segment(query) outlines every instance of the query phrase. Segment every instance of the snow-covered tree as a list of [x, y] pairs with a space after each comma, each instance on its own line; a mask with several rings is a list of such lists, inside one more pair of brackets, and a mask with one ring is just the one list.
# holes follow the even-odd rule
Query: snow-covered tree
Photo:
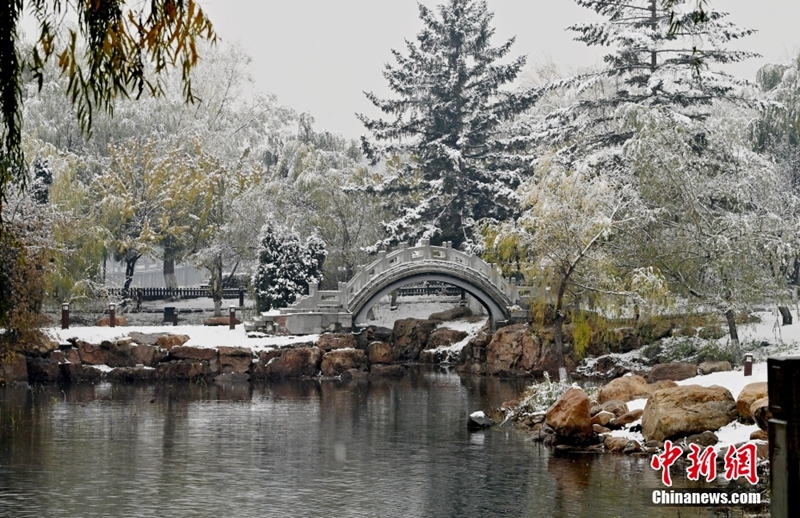
[[516, 93], [504, 88], [515, 80], [525, 62], [524, 56], [504, 63], [514, 39], [496, 47], [491, 45], [493, 15], [483, 0], [450, 0], [438, 8], [438, 15], [424, 5], [419, 5], [420, 17], [424, 25], [415, 42], [407, 41], [407, 55], [393, 50], [396, 65], [387, 65], [384, 74], [396, 99], [380, 99], [369, 92], [366, 97], [391, 119], [360, 118], [380, 147], [364, 138], [363, 143], [368, 155], [376, 160], [379, 156], [387, 158], [387, 178], [377, 191], [398, 218], [384, 224], [389, 236], [383, 244], [429, 236], [433, 242], [451, 241], [457, 246], [472, 244], [474, 223], [484, 218], [504, 219], [514, 212], [515, 192], [525, 166], [507, 152], [507, 143], [500, 136], [501, 125], [531, 105], [535, 99], [534, 93]]
[[[753, 30], [740, 28], [725, 20], [727, 14], [710, 9], [702, 10], [704, 16], [697, 18], [698, 6], [687, 0], [660, 1], [654, 0], [575, 0], [579, 5], [593, 10], [603, 17], [602, 21], [576, 24], [568, 28], [577, 33], [576, 39], [590, 46], [607, 46], [612, 51], [604, 57], [605, 67], [552, 84], [549, 88], [570, 90], [575, 101], [549, 114], [533, 133], [534, 140], [566, 147], [563, 156], [581, 159], [589, 150], [606, 147], [617, 149], [633, 135], [619, 126], [618, 120], [629, 106], [644, 106], [663, 110], [674, 117], [704, 118], [714, 100], [739, 97], [744, 82], [710, 67], [717, 65], [738, 62], [756, 55], [751, 52], [730, 49], [726, 46], [732, 41], [753, 34]], [[598, 87], [603, 89], [604, 95], [586, 95]]]
[[252, 278], [259, 310], [263, 311], [289, 306], [299, 295], [308, 294], [309, 283], [319, 283], [321, 276], [322, 265], [327, 254], [324, 244], [320, 239], [312, 236], [302, 242], [297, 233], [278, 229], [273, 224], [266, 224], [261, 233], [258, 260], [258, 266]]
[[[27, 175], [22, 141], [23, 127], [23, 110], [26, 100], [23, 85], [27, 77], [33, 77], [39, 88], [43, 85], [47, 62], [57, 62], [59, 73], [67, 79], [64, 92], [74, 106], [80, 126], [89, 133], [95, 111], [113, 112], [114, 98], [136, 97], [146, 90], [156, 95], [162, 91], [161, 71], [180, 66], [184, 98], [188, 101], [194, 100], [190, 72], [198, 61], [198, 43], [216, 38], [210, 22], [196, 1], [156, 1], [132, 6], [124, 0], [110, 2], [68, 2], [41, 0], [31, 1], [18, 0], [4, 5], [0, 19], [0, 135], [3, 150], [0, 154], [0, 218], [3, 214], [2, 207], [12, 188], [25, 188]], [[37, 23], [36, 37], [32, 45], [25, 45], [20, 40], [20, 20], [27, 11]], [[0, 234], [4, 228], [0, 219]]]
[[158, 249], [167, 249], [173, 253], [182, 248], [182, 243], [192, 240], [204, 206], [202, 201], [207, 192], [207, 181], [182, 147], [172, 148], [152, 139], [142, 142], [131, 140], [121, 145], [111, 145], [109, 160], [91, 184], [97, 199], [97, 219], [106, 230], [105, 239], [106, 247], [117, 260], [125, 261], [126, 266], [124, 290], [130, 287], [138, 259], [145, 255], [155, 255]]
[[608, 175], [598, 176], [589, 171], [566, 170], [559, 163], [542, 160], [535, 176], [520, 188], [522, 214], [516, 221], [504, 223], [495, 228], [496, 233], [493, 240], [487, 244], [487, 251], [513, 243], [516, 249], [522, 251], [525, 275], [527, 282], [537, 285], [541, 294], [546, 294], [544, 301], [554, 306], [554, 345], [562, 368], [561, 377], [566, 375], [563, 352], [563, 326], [565, 319], [564, 306], [567, 300], [580, 301], [587, 292], [618, 295], [627, 295], [614, 258], [614, 243], [642, 219], [636, 192], [622, 179]]
[[[795, 195], [800, 196], [800, 113], [800, 54], [789, 65], [767, 64], [757, 72], [756, 80], [763, 96], [763, 105], [757, 117], [753, 118], [750, 128], [753, 146], [756, 151], [769, 157], [774, 163], [778, 171], [780, 184]], [[800, 285], [800, 253], [786, 268], [786, 275], [794, 285]], [[794, 218], [800, 218], [800, 214], [795, 214]]]
[[719, 310], [728, 322], [733, 352], [737, 353], [738, 341], [735, 319], [736, 312], [768, 301], [779, 302], [788, 295], [785, 278], [782, 273], [797, 247], [796, 219], [797, 197], [785, 187], [771, 162], [751, 151], [746, 136], [746, 113], [727, 112], [720, 106], [720, 113], [703, 124], [687, 120], [682, 124], [656, 110], [639, 110], [635, 118], [636, 130], [625, 148], [625, 158], [635, 172], [637, 190], [650, 216], [634, 248], [640, 255], [639, 260], [654, 267], [670, 282], [672, 289], [698, 305]]

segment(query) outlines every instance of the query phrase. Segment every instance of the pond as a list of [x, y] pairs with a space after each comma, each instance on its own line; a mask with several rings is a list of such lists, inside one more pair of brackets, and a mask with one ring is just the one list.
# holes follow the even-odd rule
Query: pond
[[[678, 510], [650, 506], [643, 488], [661, 488], [657, 473], [648, 466], [648, 459], [609, 454], [560, 457], [515, 429], [495, 429], [470, 434], [465, 427], [469, 413], [516, 397], [523, 388], [522, 382], [482, 378], [461, 378], [452, 373], [421, 369], [402, 379], [352, 383], [319, 380], [218, 386], [193, 384], [25, 386], [0, 387], [0, 517], [254, 516], [353, 516], [376, 517], [522, 516], [527, 517], [617, 516], [678, 516]], [[699, 510], [683, 508], [679, 516], [698, 516]]]

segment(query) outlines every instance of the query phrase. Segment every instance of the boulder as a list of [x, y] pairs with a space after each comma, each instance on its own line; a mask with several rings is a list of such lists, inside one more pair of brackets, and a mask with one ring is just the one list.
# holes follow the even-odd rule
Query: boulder
[[133, 353], [131, 345], [125, 344], [113, 343], [106, 351], [106, 365], [113, 367], [134, 367], [137, 363]]
[[66, 349], [62, 349], [63, 354], [64, 353], [66, 361], [70, 363], [81, 363], [80, 355], [77, 349], [73, 347]]
[[590, 408], [591, 404], [589, 398], [581, 388], [571, 387], [547, 410], [545, 423], [554, 430], [558, 438], [558, 442], [562, 444], [585, 444], [591, 441], [594, 436], [590, 414]]
[[690, 378], [696, 376], [698, 369], [697, 365], [690, 363], [676, 362], [664, 364], [659, 364], [653, 367], [648, 376], [648, 381], [651, 383], [663, 380], [667, 380], [678, 381]]
[[207, 361], [217, 357], [217, 350], [212, 348], [204, 348], [189, 346], [176, 346], [169, 349], [169, 359], [186, 360]]
[[630, 440], [623, 450], [624, 454], [628, 455], [641, 452], [642, 448], [641, 444], [635, 440]]
[[608, 411], [602, 410], [591, 417], [591, 422], [594, 426], [596, 424], [605, 427], [611, 420], [615, 418], [615, 415]]
[[43, 333], [36, 333], [35, 337], [33, 337], [27, 349], [29, 353], [41, 356], [45, 356], [51, 352], [57, 350], [59, 347], [59, 343], [51, 339]]
[[124, 367], [112, 370], [106, 374], [106, 379], [129, 383], [154, 380], [156, 376], [156, 369], [152, 368], [134, 367]]
[[484, 374], [486, 369], [486, 349], [492, 338], [485, 328], [479, 331], [477, 335], [470, 339], [466, 345], [459, 354], [458, 361], [457, 372], [468, 374]]
[[340, 349], [328, 352], [322, 357], [321, 368], [323, 376], [339, 376], [349, 369], [366, 370], [367, 366], [367, 359], [364, 351], [357, 349]]
[[156, 367], [156, 372], [155, 377], [159, 380], [192, 380], [205, 377], [208, 371], [207, 362], [203, 362], [191, 359], [182, 359], [182, 360], [163, 362]]
[[317, 347], [303, 347], [294, 349], [286, 349], [282, 350], [280, 356], [270, 359], [266, 366], [266, 376], [270, 378], [295, 378], [316, 376], [319, 372], [322, 358], [322, 351]]
[[92, 365], [106, 365], [106, 350], [99, 346], [91, 343], [80, 340], [76, 342], [77, 348], [81, 363]]
[[450, 321], [466, 317], [471, 316], [472, 312], [468, 306], [458, 306], [444, 311], [431, 314], [427, 319], [430, 320], [440, 322]]
[[628, 406], [624, 402], [617, 400], [610, 400], [598, 405], [593, 406], [591, 410], [591, 415], [593, 416], [600, 412], [604, 411], [612, 413], [614, 417], [619, 417], [629, 412]]
[[636, 375], [627, 375], [611, 381], [599, 389], [598, 396], [598, 402], [602, 404], [609, 401], [616, 400], [624, 403], [639, 398], [646, 397], [650, 394], [651, 389], [646, 381], [643, 377]]
[[336, 349], [356, 348], [356, 339], [352, 333], [325, 333], [320, 336], [315, 345], [325, 352], [326, 352]]
[[49, 358], [29, 357], [27, 360], [27, 373], [29, 383], [47, 383], [58, 382], [60, 375], [59, 362]]
[[252, 366], [253, 354], [251, 349], [243, 347], [235, 347], [219, 346], [218, 351], [219, 370], [223, 374], [245, 374], [250, 372]]
[[155, 365], [160, 359], [156, 360], [156, 356], [157, 348], [149, 345], [135, 345], [131, 347], [131, 353], [134, 359], [136, 365], [140, 364], [144, 366], [151, 367]]
[[425, 347], [431, 334], [438, 324], [437, 322], [412, 318], [395, 320], [391, 340], [393, 359], [396, 360], [415, 361], [419, 359], [420, 353]]
[[651, 393], [662, 389], [676, 387], [679, 385], [675, 381], [671, 380], [660, 380], [649, 384], [649, 386]]
[[[115, 316], [115, 327], [124, 327], [128, 326], [128, 323], [126, 317], [117, 315], [119, 316]], [[96, 326], [101, 327], [110, 327], [110, 317], [103, 317], [96, 322]]]
[[60, 364], [62, 363], [66, 363], [66, 356], [63, 351], [59, 350], [55, 350], [57, 351], [52, 351], [47, 357], [56, 361]]
[[631, 439], [623, 437], [617, 437], [606, 435], [603, 439], [603, 445], [608, 452], [623, 452], [628, 445], [629, 442], [632, 442]]
[[638, 420], [642, 418], [643, 413], [643, 409], [635, 409], [611, 420], [608, 424], [611, 428], [621, 428]]
[[101, 379], [104, 374], [101, 370], [92, 366], [73, 363], [64, 363], [59, 366], [61, 378], [67, 381], [92, 381]]
[[429, 337], [426, 347], [429, 349], [433, 349], [443, 347], [448, 347], [462, 340], [467, 337], [467, 333], [463, 331], [460, 331], [447, 328], [438, 328], [433, 331]]
[[0, 384], [7, 384], [17, 382], [28, 382], [28, 368], [25, 356], [19, 353], [15, 353], [10, 362], [0, 364]]
[[265, 379], [267, 376], [267, 366], [271, 359], [280, 357], [282, 351], [279, 349], [269, 349], [257, 353], [257, 360], [251, 367], [250, 373], [253, 378], [258, 379]]
[[[559, 369], [560, 365], [555, 345], [553, 344], [546, 348], [536, 364], [532, 367], [531, 372], [534, 376], [538, 377], [543, 376], [545, 372], [553, 379], [559, 379]], [[576, 365], [572, 358], [564, 352], [564, 362], [567, 372], [574, 372]]]
[[525, 375], [529, 374], [539, 356], [541, 348], [538, 338], [529, 333], [525, 324], [516, 324], [500, 328], [493, 336], [486, 350], [486, 374], [493, 375]]
[[608, 428], [599, 424], [592, 424], [592, 428], [595, 434], [599, 435], [609, 433], [612, 431]]
[[737, 415], [735, 399], [726, 388], [718, 386], [704, 387], [696, 385], [688, 385], [659, 390], [653, 393], [648, 400], [642, 418], [642, 433], [646, 440], [654, 439], [659, 441], [676, 439], [708, 430], [717, 430], [735, 419]]
[[492, 427], [495, 424], [493, 420], [482, 411], [477, 411], [470, 414], [467, 421], [467, 426], [468, 430], [473, 431], [481, 430]]
[[[205, 319], [203, 324], [206, 326], [230, 326], [230, 320], [229, 316], [213, 316]], [[241, 320], [240, 320], [234, 316], [234, 326], [241, 324]]]
[[187, 335], [171, 334], [166, 334], [160, 336], [156, 338], [152, 345], [155, 345], [164, 349], [170, 349], [177, 346], [181, 346], [187, 342], [191, 338]]
[[698, 434], [694, 434], [686, 437], [685, 442], [687, 444], [695, 444], [703, 447], [712, 446], [719, 442], [718, 436], [714, 433], [708, 430]]
[[392, 350], [388, 343], [379, 341], [374, 341], [367, 346], [366, 351], [369, 363], [372, 364], [390, 364], [392, 361]]
[[369, 376], [379, 378], [383, 377], [388, 378], [397, 378], [405, 376], [405, 366], [400, 365], [371, 364], [369, 370]]
[[698, 367], [698, 371], [703, 375], [710, 374], [716, 372], [724, 372], [733, 370], [731, 364], [727, 361], [706, 361], [701, 363]]
[[[161, 337], [166, 335], [162, 333], [142, 333], [133, 331], [129, 333], [130, 338], [137, 344], [142, 344], [154, 346]], [[183, 345], [182, 344], [173, 344], [176, 345]]]
[[755, 401], [750, 408], [750, 412], [755, 422], [761, 430], [768, 431], [768, 423], [772, 416], [769, 406], [769, 397], [765, 397]]
[[753, 423], [754, 421], [751, 411], [751, 407], [754, 402], [768, 396], [767, 382], [756, 382], [745, 385], [739, 394], [736, 401], [737, 409], [739, 413], [739, 420], [744, 423]]

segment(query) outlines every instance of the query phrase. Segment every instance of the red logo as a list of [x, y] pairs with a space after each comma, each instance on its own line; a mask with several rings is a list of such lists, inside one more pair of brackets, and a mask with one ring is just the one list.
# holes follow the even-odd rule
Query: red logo
[[[756, 484], [758, 480], [757, 471], [757, 448], [755, 444], [749, 442], [741, 446], [729, 445], [724, 456], [724, 479], [733, 480], [743, 477], [752, 484]], [[709, 446], [704, 449], [695, 444], [689, 444], [690, 451], [687, 456], [690, 463], [687, 469], [687, 479], [692, 480], [699, 480], [702, 475], [709, 482], [713, 481], [717, 475], [716, 461], [718, 454], [713, 446]], [[669, 469], [681, 456], [684, 451], [667, 439], [664, 444], [664, 453], [653, 455], [650, 465], [654, 470], [662, 470], [662, 481], [664, 485], [671, 486], [672, 482]]]

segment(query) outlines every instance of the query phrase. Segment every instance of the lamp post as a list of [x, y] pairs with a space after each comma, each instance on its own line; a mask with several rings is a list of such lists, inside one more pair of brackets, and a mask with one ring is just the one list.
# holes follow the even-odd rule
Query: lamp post
[[63, 302], [61, 309], [62, 309], [61, 314], [61, 323], [62, 329], [69, 329], [69, 314], [70, 306], [68, 302]]
[[109, 327], [114, 328], [116, 324], [116, 322], [115, 307], [116, 307], [115, 303], [109, 303]]
[[235, 315], [236, 307], [234, 306], [230, 306], [229, 309], [229, 329], [234, 331], [235, 327]]

